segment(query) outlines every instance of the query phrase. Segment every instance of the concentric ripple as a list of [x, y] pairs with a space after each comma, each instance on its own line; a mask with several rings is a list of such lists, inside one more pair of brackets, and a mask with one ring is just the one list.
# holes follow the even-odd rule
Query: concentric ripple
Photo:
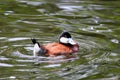
[[[119, 80], [120, 78], [120, 40], [120, 19], [119, 15], [120, 15], [119, 5], [120, 1], [118, 0], [113, 1], [101, 0], [50, 0], [9, 0], [0, 0], [0, 13], [1, 11], [0, 18], [0, 80]], [[80, 48], [79, 52], [74, 54], [72, 58], [67, 58], [63, 56], [51, 57], [40, 56], [36, 58], [33, 55], [33, 45], [30, 38], [36, 38], [41, 44], [45, 44], [58, 41], [58, 36], [64, 29], [70, 32], [75, 40], [79, 42]]]

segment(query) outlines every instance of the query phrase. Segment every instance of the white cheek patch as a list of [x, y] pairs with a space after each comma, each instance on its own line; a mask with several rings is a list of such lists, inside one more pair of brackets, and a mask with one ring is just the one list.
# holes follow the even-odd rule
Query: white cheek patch
[[71, 38], [69, 38], [61, 37], [60, 40], [61, 43], [65, 43], [66, 44], [68, 43], [74, 45], [77, 43]]
[[68, 38], [62, 37], [60, 39], [61, 44], [62, 43], [68, 43]]
[[75, 45], [77, 43], [71, 38], [69, 38], [68, 41], [70, 44]]

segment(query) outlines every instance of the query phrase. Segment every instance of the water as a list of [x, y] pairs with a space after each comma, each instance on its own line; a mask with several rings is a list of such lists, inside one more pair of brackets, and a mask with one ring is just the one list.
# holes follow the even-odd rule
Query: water
[[[17, 1], [11, 0], [0, 0], [0, 80], [57, 80], [120, 80], [120, 9], [119, 0], [110, 1], [106, 0], [49, 0], [15, 0]], [[72, 34], [74, 39], [79, 42], [80, 50], [77, 54], [76, 58], [65, 59], [61, 59], [61, 57], [52, 58], [46, 57], [40, 57], [40, 61], [36, 61], [33, 56], [32, 49], [33, 51], [33, 45], [30, 39], [35, 37], [41, 43], [47, 43], [57, 41], [59, 35], [63, 30], [67, 30]]]

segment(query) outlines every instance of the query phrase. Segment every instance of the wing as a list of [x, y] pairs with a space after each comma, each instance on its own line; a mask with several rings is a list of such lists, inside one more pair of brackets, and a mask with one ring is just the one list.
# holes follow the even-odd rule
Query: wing
[[48, 55], [56, 55], [67, 54], [72, 53], [72, 52], [71, 48], [59, 43], [52, 43], [47, 45], [46, 44], [45, 49], [47, 49], [48, 53], [47, 51]]

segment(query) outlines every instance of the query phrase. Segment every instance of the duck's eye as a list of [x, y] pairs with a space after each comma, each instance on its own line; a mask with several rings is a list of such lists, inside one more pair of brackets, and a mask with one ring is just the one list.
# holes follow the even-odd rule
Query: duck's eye
[[63, 36], [66, 38], [67, 38], [67, 35]]

